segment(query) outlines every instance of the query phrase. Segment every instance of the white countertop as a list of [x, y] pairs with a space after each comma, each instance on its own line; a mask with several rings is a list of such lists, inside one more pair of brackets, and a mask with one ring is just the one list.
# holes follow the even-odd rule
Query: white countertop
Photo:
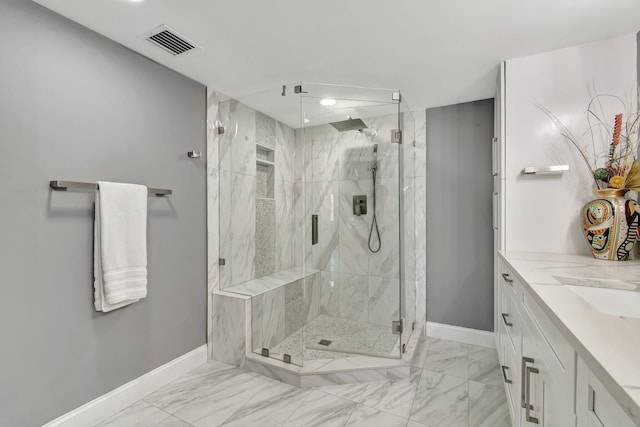
[[599, 279], [605, 283], [609, 281], [622, 281], [632, 284], [640, 284], [640, 262], [636, 261], [621, 262], [597, 260], [590, 256], [521, 252], [501, 252], [500, 255], [513, 270], [552, 321], [564, 335], [587, 365], [632, 419], [640, 426], [640, 318], [614, 316], [602, 313], [564, 286], [553, 276], [561, 276], [579, 279]]

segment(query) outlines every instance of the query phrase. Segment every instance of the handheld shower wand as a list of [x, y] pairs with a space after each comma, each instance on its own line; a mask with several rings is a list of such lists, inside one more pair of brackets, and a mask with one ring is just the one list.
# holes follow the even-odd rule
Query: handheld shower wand
[[[369, 235], [368, 244], [369, 250], [374, 253], [380, 252], [381, 246], [381, 240], [379, 228], [377, 223], [376, 206], [376, 177], [378, 168], [377, 155], [378, 148], [378, 144], [374, 144], [373, 151], [374, 155], [374, 159], [373, 163], [371, 167], [373, 186], [372, 206], [373, 210], [373, 216]], [[376, 248], [374, 249], [375, 245], [374, 245], [372, 240], [374, 229], [375, 228], [378, 243]]]

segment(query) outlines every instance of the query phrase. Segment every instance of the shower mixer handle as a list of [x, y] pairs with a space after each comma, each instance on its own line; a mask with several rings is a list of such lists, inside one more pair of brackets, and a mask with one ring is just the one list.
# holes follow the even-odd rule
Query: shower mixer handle
[[367, 196], [365, 195], [354, 195], [353, 198], [353, 214], [357, 216], [366, 215], [367, 213]]

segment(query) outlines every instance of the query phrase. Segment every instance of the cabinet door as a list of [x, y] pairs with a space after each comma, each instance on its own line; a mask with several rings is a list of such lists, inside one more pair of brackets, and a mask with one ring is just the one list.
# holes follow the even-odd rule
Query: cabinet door
[[573, 382], [567, 385], [565, 377], [557, 375], [549, 362], [554, 356], [551, 349], [547, 345], [540, 331], [534, 326], [527, 324], [523, 331], [522, 370], [521, 374], [522, 388], [521, 399], [522, 413], [521, 418], [523, 426], [553, 426], [572, 427], [576, 425], [576, 419], [574, 411], [574, 395]]
[[519, 422], [513, 422], [520, 419], [520, 410], [521, 402], [520, 397], [521, 383], [519, 359], [514, 348], [509, 340], [504, 340], [503, 343], [504, 346], [501, 352], [502, 356], [500, 359], [501, 368], [506, 395], [512, 423], [519, 426]]

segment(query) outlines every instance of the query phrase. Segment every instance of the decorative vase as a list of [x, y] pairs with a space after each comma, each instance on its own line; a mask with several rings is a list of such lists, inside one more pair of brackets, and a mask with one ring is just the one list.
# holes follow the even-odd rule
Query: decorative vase
[[639, 236], [638, 231], [640, 220], [640, 204], [633, 200], [623, 198], [628, 189], [608, 189], [594, 190], [598, 198], [586, 204], [582, 214], [582, 227], [586, 239], [594, 257], [599, 259], [623, 261], [627, 260]]

